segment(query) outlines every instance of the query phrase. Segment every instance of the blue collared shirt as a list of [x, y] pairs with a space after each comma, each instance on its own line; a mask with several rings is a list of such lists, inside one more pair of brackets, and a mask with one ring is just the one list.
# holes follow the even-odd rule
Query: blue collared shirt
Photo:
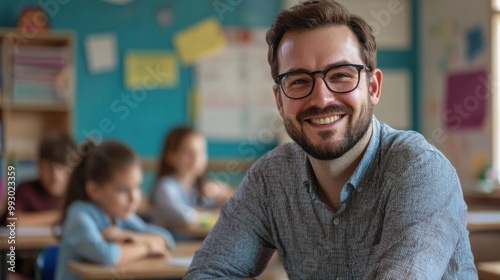
[[231, 279], [257, 276], [263, 271], [272, 253], [277, 250], [289, 279], [477, 279], [466, 226], [466, 208], [456, 171], [445, 157], [418, 133], [394, 130], [373, 117], [372, 123], [372, 135], [366, 150], [357, 168], [342, 190], [342, 207], [335, 212], [319, 199], [316, 192], [315, 177], [305, 152], [294, 142], [280, 146], [259, 159], [249, 171], [235, 194], [222, 209], [218, 222], [195, 255], [193, 262], [185, 279], [212, 279], [216, 277]]

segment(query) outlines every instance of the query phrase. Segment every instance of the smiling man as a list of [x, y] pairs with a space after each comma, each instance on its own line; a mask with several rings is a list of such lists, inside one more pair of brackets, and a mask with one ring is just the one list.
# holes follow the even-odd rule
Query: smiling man
[[196, 255], [185, 279], [241, 278], [257, 276], [262, 272], [273, 252], [277, 250], [290, 279], [477, 279], [465, 221], [466, 207], [455, 170], [445, 157], [417, 133], [395, 130], [377, 120], [372, 113], [381, 96], [382, 72], [376, 68], [376, 45], [372, 30], [363, 19], [352, 14], [337, 2], [325, 0], [305, 2], [279, 13], [267, 35], [271, 72], [276, 84], [273, 88], [277, 106], [288, 133], [294, 142], [280, 146], [259, 159], [249, 171], [235, 194], [222, 209], [219, 220]]

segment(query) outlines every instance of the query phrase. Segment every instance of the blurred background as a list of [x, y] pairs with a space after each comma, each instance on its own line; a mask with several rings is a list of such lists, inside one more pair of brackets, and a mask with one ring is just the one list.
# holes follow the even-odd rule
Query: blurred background
[[[276, 14], [282, 9], [296, 5], [297, 0], [5, 0], [0, 2], [0, 154], [4, 187], [6, 165], [16, 165], [18, 182], [37, 177], [36, 149], [45, 132], [55, 129], [66, 131], [80, 144], [86, 138], [119, 140], [129, 145], [141, 156], [146, 176], [141, 189], [148, 195], [164, 135], [177, 125], [193, 125], [207, 137], [209, 162], [207, 176], [236, 187], [253, 161], [280, 143], [288, 141], [276, 110], [272, 90], [273, 83], [267, 61], [267, 45], [264, 38]], [[500, 207], [497, 176], [500, 163], [498, 108], [498, 44], [500, 1], [438, 0], [340, 0], [350, 11], [364, 17], [373, 28], [378, 44], [378, 65], [384, 75], [381, 103], [374, 109], [377, 118], [398, 129], [418, 131], [447, 156], [456, 168], [470, 209], [487, 209]], [[489, 241], [481, 236], [480, 241], [486, 248]], [[478, 259], [495, 259], [489, 255]]]

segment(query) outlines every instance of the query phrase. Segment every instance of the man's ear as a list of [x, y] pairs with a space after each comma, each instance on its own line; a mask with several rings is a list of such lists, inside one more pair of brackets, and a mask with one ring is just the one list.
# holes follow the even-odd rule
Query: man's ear
[[273, 85], [273, 91], [275, 98], [276, 103], [278, 111], [281, 117], [284, 117], [283, 106], [282, 99], [280, 93], [280, 89], [279, 91], [278, 85]]
[[380, 69], [376, 68], [377, 69], [372, 70], [370, 77], [369, 88], [370, 100], [373, 105], [377, 105], [380, 99], [381, 92], [382, 88], [382, 84], [383, 76], [382, 72]]
[[87, 180], [85, 184], [85, 190], [87, 194], [92, 201], [96, 201], [99, 197], [100, 190], [98, 184], [97, 186], [96, 182], [89, 180]]

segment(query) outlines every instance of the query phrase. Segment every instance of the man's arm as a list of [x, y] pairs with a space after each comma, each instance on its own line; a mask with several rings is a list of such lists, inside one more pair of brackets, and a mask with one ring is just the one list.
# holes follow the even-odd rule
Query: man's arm
[[[439, 153], [432, 151], [428, 151], [409, 161], [405, 167], [397, 173], [385, 174], [387, 180], [383, 184], [392, 184], [386, 203], [386, 208], [381, 239], [376, 255], [377, 259], [374, 266], [364, 279], [441, 279], [446, 272], [463, 279], [477, 279], [468, 242], [468, 233], [466, 229], [466, 206], [464, 202], [459, 181], [454, 169], [448, 161]], [[451, 262], [455, 262], [452, 266], [456, 271], [447, 271]]]
[[187, 274], [183, 279], [213, 279], [218, 276], [227, 279], [241, 279], [247, 277], [255, 277], [263, 271], [275, 249], [272, 243], [271, 231], [268, 219], [266, 197], [264, 191], [263, 181], [253, 168], [242, 183], [233, 197], [223, 206], [218, 220], [215, 226], [205, 240], [201, 248], [197, 251]]

